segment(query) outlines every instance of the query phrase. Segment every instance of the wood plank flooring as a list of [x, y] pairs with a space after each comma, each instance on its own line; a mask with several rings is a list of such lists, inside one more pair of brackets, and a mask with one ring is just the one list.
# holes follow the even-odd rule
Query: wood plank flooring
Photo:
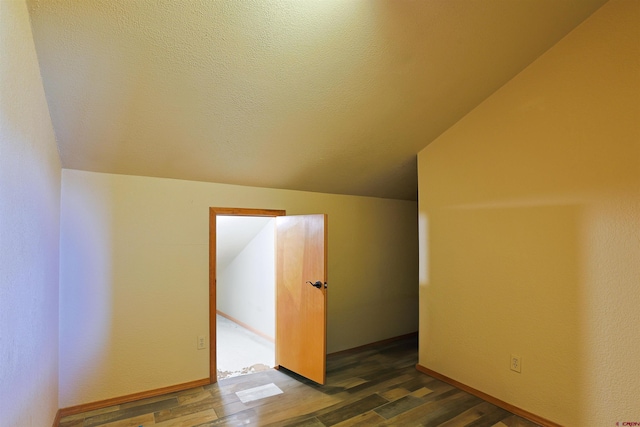
[[[407, 426], [536, 427], [532, 423], [445, 383], [417, 371], [417, 340], [413, 337], [379, 346], [330, 356], [327, 361], [327, 385], [320, 386], [284, 369], [225, 379], [215, 384], [66, 417], [61, 420], [59, 427], [128, 427], [149, 426], [175, 427], [244, 426], [248, 425], [280, 427], [293, 426], [319, 427], [374, 426]], [[236, 392], [274, 383], [283, 393], [242, 404]]]

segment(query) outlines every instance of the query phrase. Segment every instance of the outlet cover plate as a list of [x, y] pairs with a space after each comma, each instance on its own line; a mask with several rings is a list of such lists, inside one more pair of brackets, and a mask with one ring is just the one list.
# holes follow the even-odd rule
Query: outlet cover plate
[[511, 370], [516, 372], [521, 373], [521, 367], [522, 361], [520, 356], [512, 354], [510, 360], [510, 368]]

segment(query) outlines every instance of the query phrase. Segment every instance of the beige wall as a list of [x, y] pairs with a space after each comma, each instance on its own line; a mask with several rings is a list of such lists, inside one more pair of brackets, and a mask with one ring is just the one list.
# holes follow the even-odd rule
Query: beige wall
[[[521, 408], [567, 426], [601, 426], [639, 420], [640, 372], [640, 26], [640, 1], [612, 1], [604, 7], [419, 154], [420, 289], [420, 364]], [[522, 356], [522, 374], [509, 371], [510, 354]]]
[[61, 170], [52, 127], [41, 81], [31, 31], [27, 7], [24, 1], [4, 0], [0, 2], [0, 424], [4, 427], [38, 427], [52, 425], [58, 406], [58, 288], [60, 185]]
[[196, 336], [208, 333], [208, 240], [209, 206], [284, 209], [289, 214], [327, 213], [329, 220], [329, 273], [328, 350], [332, 352], [412, 332], [417, 330], [417, 207], [415, 202], [236, 186], [198, 182], [84, 172], [64, 169], [62, 176], [60, 330], [60, 406], [65, 407], [208, 377], [208, 351], [196, 350]]

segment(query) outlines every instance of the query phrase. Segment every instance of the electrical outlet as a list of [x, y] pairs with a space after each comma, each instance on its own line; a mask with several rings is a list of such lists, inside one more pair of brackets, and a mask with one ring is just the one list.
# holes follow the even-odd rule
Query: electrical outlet
[[510, 368], [511, 370], [516, 372], [521, 373], [521, 367], [522, 361], [520, 356], [514, 355], [512, 353], [510, 360]]
[[198, 350], [205, 349], [206, 347], [206, 341], [205, 336], [201, 335], [200, 334], [197, 338], [197, 348]]

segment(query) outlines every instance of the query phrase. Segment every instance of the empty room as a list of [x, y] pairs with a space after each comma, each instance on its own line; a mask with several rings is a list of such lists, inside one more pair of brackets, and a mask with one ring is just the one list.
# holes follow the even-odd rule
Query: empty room
[[[0, 427], [76, 427], [264, 425], [349, 426], [362, 425], [526, 427], [530, 426], [640, 426], [640, 0], [601, 0], [246, 0], [0, 0]], [[267, 358], [253, 361], [221, 352], [234, 346], [258, 354], [217, 327], [231, 324], [258, 335], [270, 352]]]

